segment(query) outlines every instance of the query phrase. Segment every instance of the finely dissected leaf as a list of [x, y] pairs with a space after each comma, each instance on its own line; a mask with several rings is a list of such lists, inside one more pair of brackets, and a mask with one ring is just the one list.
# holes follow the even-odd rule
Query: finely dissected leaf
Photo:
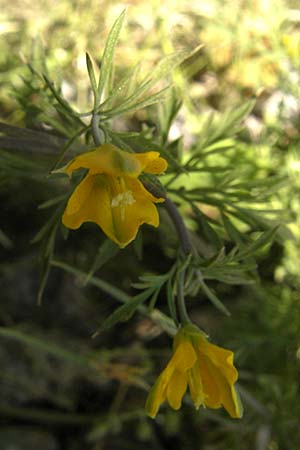
[[118, 109], [127, 107], [139, 99], [146, 90], [147, 90], [151, 80], [148, 80], [146, 83], [140, 84], [132, 94], [128, 96], [115, 108], [108, 109], [104, 109], [102, 112], [102, 107], [108, 103], [110, 102], [106, 101], [102, 103], [100, 106], [101, 113], [104, 115], [109, 115], [109, 114], [114, 112], [117, 107]]
[[[38, 209], [41, 210], [46, 209], [55, 205], [65, 200], [68, 195], [69, 194], [64, 194], [59, 196], [58, 196], [44, 202], [38, 206]], [[32, 242], [37, 242], [36, 240], [34, 241], [32, 239]]]
[[149, 301], [149, 308], [148, 306], [149, 312], [153, 311], [154, 308], [156, 304], [158, 297], [158, 296], [160, 292], [160, 288], [158, 288], [152, 295]]
[[176, 68], [192, 53], [186, 50], [182, 50], [177, 52], [167, 55], [159, 61], [159, 62], [154, 68], [151, 73], [150, 78], [151, 82], [148, 88], [154, 85], [158, 81], [170, 75], [173, 71]]
[[129, 320], [135, 312], [140, 305], [153, 293], [153, 289], [149, 289], [144, 291], [140, 294], [132, 298], [123, 305], [118, 308], [107, 318], [104, 321], [98, 329], [92, 336], [95, 337], [102, 331], [106, 330], [110, 328], [119, 322], [123, 322]]
[[204, 151], [208, 147], [207, 156], [214, 153], [218, 153], [230, 150], [235, 145], [229, 138], [233, 136], [240, 130], [242, 120], [249, 114], [255, 103], [251, 101], [245, 103], [239, 107], [232, 109], [228, 109], [219, 116], [213, 112], [209, 112], [206, 117], [202, 122], [200, 138], [197, 146], [194, 148], [193, 153], [188, 163], [189, 164], [197, 157], [201, 156]]
[[144, 289], [151, 288], [155, 290], [162, 287], [164, 283], [168, 280], [169, 276], [169, 273], [161, 275], [156, 275], [146, 274], [139, 277], [140, 281], [141, 282], [133, 283], [132, 282], [132, 286], [137, 289]]
[[215, 230], [210, 224], [207, 216], [203, 213], [200, 210], [194, 203], [191, 203], [192, 209], [196, 217], [197, 221], [204, 235], [215, 247], [220, 248], [222, 245], [222, 243], [218, 233]]
[[45, 223], [31, 240], [31, 244], [34, 244], [40, 241], [46, 236], [53, 226], [54, 221], [57, 218], [53, 217], [48, 221], [46, 222]]
[[[122, 303], [126, 303], [130, 301], [131, 297], [120, 289], [105, 281], [97, 277], [92, 276], [89, 280], [89, 283], [97, 287], [103, 291], [110, 295], [117, 300]], [[88, 274], [87, 273], [68, 264], [62, 261], [51, 260], [51, 266], [58, 267], [62, 269], [79, 277], [83, 280], [85, 280]]]
[[177, 316], [175, 302], [174, 285], [172, 281], [172, 277], [170, 277], [167, 283], [167, 298], [168, 308], [172, 318], [177, 325], [178, 319], [177, 321]]
[[251, 271], [255, 271], [256, 267], [254, 260], [253, 263], [245, 264], [234, 264], [231, 266], [220, 266], [222, 265], [202, 268], [202, 272], [203, 276], [206, 280], [217, 280], [223, 283], [235, 285], [239, 285], [252, 284], [255, 282], [255, 277], [251, 276], [246, 272]]
[[[145, 77], [145, 78], [129, 97], [120, 105], [121, 110], [126, 109], [130, 106], [143, 95], [160, 80], [168, 75], [185, 59], [189, 52], [185, 51], [180, 52], [165, 56], [157, 65], [151, 73]], [[156, 98], [158, 94], [163, 92], [167, 88], [161, 89], [158, 93], [149, 95], [141, 101], [135, 103], [135, 105], [142, 103], [152, 97]]]
[[282, 242], [282, 240], [288, 239], [293, 240], [294, 236], [290, 229], [283, 224], [287, 222], [287, 219], [282, 215], [275, 219], [270, 219], [269, 216], [274, 213], [274, 209], [268, 210], [262, 210], [261, 212], [257, 208], [256, 210], [242, 207], [237, 204], [230, 204], [230, 206], [234, 208], [234, 210], [230, 208], [227, 212], [247, 224], [253, 229], [273, 229], [277, 227], [277, 232], [275, 238], [278, 242]]
[[110, 77], [112, 76], [113, 64], [114, 53], [115, 49], [119, 36], [122, 27], [126, 12], [126, 8], [117, 19], [114, 24], [109, 34], [104, 51], [101, 66], [100, 74], [97, 91], [98, 91], [98, 100], [102, 101], [101, 100], [103, 94], [106, 87], [110, 82]]
[[241, 252], [240, 251], [239, 257], [242, 258], [240, 259], [249, 257], [255, 255], [256, 251], [262, 248], [267, 245], [271, 244], [278, 230], [279, 226], [274, 226], [276, 227], [272, 228], [265, 232], [261, 234], [261, 236], [257, 239], [254, 242]]
[[[126, 304], [132, 300], [132, 297], [106, 281], [101, 279], [98, 277], [92, 276], [89, 281], [89, 283], [97, 287], [111, 296], [120, 302]], [[163, 313], [155, 309], [150, 315], [151, 319], [156, 323], [164, 330], [169, 334], [173, 336], [176, 332], [176, 328], [172, 320], [167, 316]], [[88, 274], [64, 262], [51, 259], [51, 266], [60, 268], [81, 278], [85, 279]], [[149, 316], [148, 308], [141, 304], [136, 307], [143, 315]], [[151, 295], [152, 289], [149, 295]], [[142, 295], [143, 293], [139, 294]]]
[[85, 126], [81, 128], [70, 138], [68, 140], [62, 148], [57, 159], [55, 161], [49, 172], [51, 172], [55, 170], [63, 160], [67, 153], [71, 148], [73, 144], [83, 133], [87, 131], [88, 127], [89, 126]]
[[39, 115], [39, 119], [47, 125], [53, 129], [59, 132], [68, 139], [69, 135], [70, 131], [68, 129], [61, 121], [54, 117], [52, 117], [46, 114], [43, 113]]
[[34, 177], [41, 178], [44, 176], [45, 169], [42, 163], [34, 162], [36, 161], [31, 161], [24, 156], [19, 154], [15, 154], [11, 152], [3, 150], [0, 150], [0, 156], [1, 170], [9, 172], [15, 172], [16, 175], [26, 178], [30, 178]]
[[202, 272], [198, 269], [196, 272], [198, 280], [204, 292], [207, 296], [208, 298], [217, 309], [229, 317], [230, 313], [229, 311], [226, 307], [221, 301], [211, 290], [206, 284], [203, 279]]
[[221, 211], [222, 220], [226, 231], [231, 240], [236, 243], [240, 245], [238, 246], [243, 246], [244, 244], [244, 240], [242, 235], [238, 230], [233, 224], [227, 216], [222, 212]]
[[59, 224], [59, 221], [56, 221], [52, 227], [47, 238], [46, 238], [44, 246], [44, 251], [42, 257], [43, 257], [42, 272], [40, 280], [40, 283], [37, 296], [37, 302], [39, 306], [42, 302], [44, 292], [50, 272], [51, 266], [51, 262], [54, 252], [56, 236]]
[[40, 278], [40, 282], [37, 295], [37, 304], [40, 305], [42, 304], [42, 300], [45, 289], [50, 272], [51, 266], [51, 262], [50, 258], [47, 258], [44, 263], [43, 265], [42, 272]]
[[[162, 95], [169, 87], [166, 87], [153, 94], [149, 94], [145, 96], [146, 92], [160, 80], [164, 78], [168, 75], [189, 55], [189, 51], [181, 51], [179, 52], [165, 56], [157, 65], [151, 73], [137, 86], [133, 92], [128, 95], [126, 99], [113, 109], [109, 109], [103, 110], [103, 107], [106, 103], [110, 105], [109, 97], [101, 106], [101, 111], [103, 115], [107, 115], [109, 118], [119, 114], [133, 112], [138, 109], [144, 108], [156, 103], [163, 98]], [[127, 85], [127, 80], [123, 82]], [[137, 65], [137, 70], [140, 68]], [[114, 97], [117, 94], [113, 94]]]
[[97, 83], [93, 65], [93, 63], [88, 53], [86, 51], [86, 61], [88, 73], [91, 85], [91, 86], [94, 96], [95, 99], [97, 95]]
[[143, 235], [140, 229], [134, 241], [133, 242], [133, 248], [136, 255], [139, 261], [142, 261], [143, 259]]
[[0, 122], [0, 147], [3, 149], [15, 150], [25, 152], [30, 152], [41, 154], [48, 154], [52, 155], [57, 153], [61, 147], [65, 144], [65, 139], [60, 138], [49, 133], [17, 127]]
[[30, 56], [29, 60], [31, 61], [32, 66], [34, 66], [35, 70], [36, 70], [42, 73], [47, 73], [48, 71], [46, 61], [45, 48], [44, 48], [42, 40], [40, 36], [38, 36], [33, 39], [33, 44], [31, 48]]
[[[60, 204], [57, 208], [54, 214], [51, 215], [51, 216], [45, 223], [32, 239], [30, 244], [34, 244], [38, 242], [46, 236], [49, 231], [49, 235], [51, 234], [51, 230], [55, 229], [58, 224], [60, 223], [60, 219], [64, 206], [64, 204]], [[49, 206], [52, 206], [48, 203], [53, 201], [55, 199], [51, 199], [43, 204], [45, 208]]]
[[110, 111], [104, 111], [103, 114], [106, 114], [108, 118], [109, 117], [114, 117], [114, 116], [126, 113], [126, 114], [131, 113], [135, 111], [152, 105], [158, 102], [163, 100], [163, 94], [167, 91], [169, 87], [165, 87], [167, 88], [162, 89], [158, 92], [154, 94], [148, 96], [144, 99], [132, 104], [132, 102], [125, 102], [123, 103], [118, 107]]
[[64, 202], [57, 207], [55, 213], [51, 217], [39, 231], [32, 240], [31, 243], [36, 243], [41, 240], [44, 239], [42, 250], [42, 270], [38, 292], [37, 299], [39, 304], [41, 304], [44, 291], [46, 286], [50, 271], [51, 267], [51, 262], [53, 257], [54, 251], [57, 232], [59, 228], [62, 211], [64, 207]]
[[159, 123], [162, 146], [166, 144], [170, 129], [172, 124], [180, 109], [182, 105], [182, 100], [177, 94], [176, 90], [172, 89], [169, 95], [164, 103], [158, 105], [159, 119]]
[[210, 156], [213, 154], [222, 153], [235, 147], [237, 143], [232, 139], [228, 138], [226, 139], [222, 139], [206, 147], [205, 148], [203, 152], [201, 154], [202, 157]]
[[140, 69], [140, 64], [137, 64], [134, 68], [115, 85], [113, 90], [107, 99], [101, 103], [99, 110], [103, 110], [104, 107], [111, 108], [114, 102], [119, 100], [120, 105], [124, 97], [124, 101], [133, 95], [133, 90], [130, 85], [135, 81], [136, 81], [137, 73]]
[[48, 87], [55, 98], [65, 111], [69, 112], [68, 113], [73, 115], [76, 114], [75, 112], [68, 103], [60, 94], [55, 88], [54, 83], [45, 75], [43, 75], [44, 80], [47, 86]]
[[85, 283], [89, 282], [91, 276], [112, 258], [117, 255], [120, 250], [120, 248], [113, 242], [109, 239], [106, 239], [101, 245], [99, 248], [94, 260], [92, 267], [86, 278]]

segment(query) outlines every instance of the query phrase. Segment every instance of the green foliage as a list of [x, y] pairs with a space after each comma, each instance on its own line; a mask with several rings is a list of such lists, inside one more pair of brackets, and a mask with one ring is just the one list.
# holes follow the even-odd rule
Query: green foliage
[[[295, 428], [300, 415], [298, 404], [299, 342], [299, 195], [299, 109], [291, 112], [288, 101], [299, 96], [299, 83], [293, 74], [298, 68], [300, 56], [293, 23], [283, 24], [283, 4], [277, 0], [272, 21], [263, 9], [269, 7], [246, 1], [242, 19], [227, 1], [212, 3], [213, 20], [193, 3], [187, 11], [177, 10], [183, 26], [173, 29], [173, 5], [168, 13], [146, 9], [140, 17], [153, 14], [157, 27], [145, 37], [142, 21], [138, 26], [146, 43], [136, 42], [132, 58], [131, 22], [124, 28], [125, 10], [113, 21], [99, 19], [99, 5], [84, 18], [86, 3], [82, 1], [73, 17], [69, 10], [72, 2], [61, 2], [60, 8], [73, 25], [67, 49], [60, 47], [48, 29], [47, 49], [43, 48], [42, 39], [20, 43], [28, 64], [20, 63], [9, 49], [17, 39], [15, 34], [8, 36], [0, 62], [5, 69], [0, 79], [4, 117], [0, 127], [0, 191], [3, 207], [0, 235], [4, 287], [10, 279], [15, 285], [15, 294], [4, 295], [1, 341], [18, 343], [11, 353], [25, 355], [19, 380], [15, 380], [16, 392], [23, 391], [29, 405], [37, 403], [36, 411], [7, 393], [0, 414], [48, 424], [81, 424], [85, 438], [96, 445], [119, 449], [129, 431], [132, 441], [127, 448], [140, 448], [141, 440], [149, 449], [171, 444], [175, 438], [179, 448], [200, 446], [214, 450], [226, 448], [252, 450], [294, 450], [300, 440]], [[164, 205], [160, 205], [160, 226], [158, 230], [142, 227], [134, 244], [123, 250], [104, 237], [97, 227], [89, 223], [76, 232], [67, 232], [60, 221], [67, 199], [82, 176], [77, 174], [69, 181], [58, 169], [76, 155], [103, 142], [110, 142], [123, 150], [137, 152], [156, 150], [168, 161], [168, 170], [162, 177], [144, 176], [141, 181], [168, 196], [176, 206], [188, 231], [191, 247], [187, 255], [182, 253], [182, 237], [166, 213]], [[163, 338], [159, 337], [160, 348], [149, 350], [148, 342], [163, 331], [173, 337], [179, 324], [178, 292], [182, 273], [185, 277], [183, 288], [188, 308], [198, 325], [236, 352], [236, 364], [240, 369], [240, 390], [247, 414], [240, 424], [224, 418], [221, 412], [202, 410], [192, 414], [187, 406], [181, 413], [165, 412], [153, 428], [145, 418], [141, 399], [147, 387], [144, 369], [155, 362], [160, 366], [168, 357]], [[74, 413], [81, 403], [71, 392], [78, 390], [76, 376], [100, 393], [95, 405], [83, 404], [83, 414]], [[44, 393], [31, 397], [35, 387], [27, 372], [38, 374], [43, 361], [47, 361], [42, 376], [45, 381]], [[28, 294], [18, 290], [27, 280], [38, 278], [37, 267], [32, 275], [26, 271], [39, 260], [40, 280]], [[3, 349], [3, 386], [9, 385], [13, 373]], [[96, 21], [103, 24], [100, 60], [99, 35], [86, 29]], [[282, 96], [275, 113], [267, 103], [279, 92]], [[60, 23], [52, 10], [53, 28], [62, 27], [66, 36], [67, 21]], [[249, 119], [255, 119], [263, 130], [253, 136]], [[266, 33], [255, 27], [255, 16], [264, 21]], [[39, 317], [35, 306], [41, 300], [46, 317]], [[59, 62], [54, 49], [60, 49], [66, 58]], [[19, 41], [27, 34], [22, 19]], [[86, 72], [82, 69], [81, 56], [85, 51]], [[54, 381], [60, 386], [57, 393], [50, 389]], [[206, 82], [206, 76], [214, 79], [215, 87]], [[151, 8], [143, 3], [130, 8]], [[25, 298], [31, 299], [28, 316]], [[12, 307], [9, 295], [16, 298]], [[256, 91], [263, 86], [270, 90]]]

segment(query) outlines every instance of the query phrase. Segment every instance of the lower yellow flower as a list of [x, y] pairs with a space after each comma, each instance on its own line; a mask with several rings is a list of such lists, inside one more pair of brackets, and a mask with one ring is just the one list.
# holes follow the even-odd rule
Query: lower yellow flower
[[198, 409], [200, 405], [215, 409], [223, 406], [232, 418], [242, 418], [243, 410], [239, 395], [234, 385], [238, 378], [238, 374], [233, 364], [233, 352], [222, 348], [208, 342], [204, 334], [195, 325], [187, 325], [180, 329], [174, 339], [174, 351], [172, 357], [152, 388], [147, 399], [146, 406], [147, 413], [150, 417], [155, 418], [161, 404], [166, 400], [173, 409], [177, 410], [181, 407], [182, 399], [188, 387], [195, 407]]
[[122, 151], [110, 144], [105, 144], [73, 159], [64, 169], [69, 175], [78, 168], [88, 168], [88, 173], [74, 191], [68, 202], [62, 218], [63, 225], [71, 229], [77, 229], [85, 222], [94, 222], [98, 224], [109, 238], [121, 247], [125, 246], [135, 238], [140, 225], [146, 222], [156, 228], [159, 224], [159, 217], [155, 203], [162, 202], [164, 198], [157, 198], [147, 191], [137, 177], [143, 172], [157, 174], [164, 172], [167, 166], [167, 162], [159, 156], [158, 152], [153, 151], [135, 154]]

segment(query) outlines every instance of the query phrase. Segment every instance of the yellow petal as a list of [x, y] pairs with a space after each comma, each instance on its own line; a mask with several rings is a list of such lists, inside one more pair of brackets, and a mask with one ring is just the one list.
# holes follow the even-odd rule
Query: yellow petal
[[198, 360], [194, 365], [188, 372], [188, 382], [190, 394], [191, 396], [196, 409], [198, 409], [201, 404], [205, 404], [205, 396], [203, 390], [201, 375], [199, 364]]
[[166, 171], [168, 165], [166, 160], [160, 156], [159, 152], [153, 151], [149, 151], [151, 152], [139, 153], [135, 154], [135, 157], [140, 163], [144, 172], [154, 174], [159, 174]]
[[114, 234], [120, 246], [123, 247], [133, 240], [135, 238], [139, 228], [144, 222], [155, 227], [159, 226], [159, 217], [157, 209], [153, 202], [159, 200], [154, 197], [147, 191], [139, 180], [128, 177], [123, 177], [121, 181], [110, 176], [112, 215], [114, 227]]
[[[79, 184], [75, 189], [69, 199], [64, 215], [72, 215], [79, 211], [82, 207], [89, 196], [94, 186], [94, 177], [87, 175]], [[73, 228], [72, 226], [68, 228]], [[77, 226], [74, 228], [78, 228]]]
[[119, 149], [110, 144], [104, 144], [94, 150], [80, 155], [73, 159], [67, 166], [65, 170], [69, 175], [75, 170], [79, 168], [89, 168], [90, 174], [103, 173], [115, 176], [121, 176], [125, 175], [133, 177], [138, 177], [142, 171], [142, 166], [135, 154], [126, 152]]
[[150, 193], [138, 179], [133, 178], [125, 176], [124, 175], [124, 179], [128, 188], [129, 189], [130, 189], [134, 192], [136, 197], [145, 198], [146, 198], [152, 202], [157, 203], [161, 203], [165, 201], [165, 199], [156, 197]]
[[168, 402], [173, 409], [178, 410], [181, 406], [183, 395], [185, 394], [187, 387], [187, 374], [175, 369], [169, 381], [167, 388], [167, 398]]
[[207, 407], [214, 409], [220, 408], [222, 406], [221, 399], [221, 392], [218, 384], [215, 378], [215, 373], [212, 373], [209, 359], [202, 355], [198, 355], [199, 371], [201, 377], [204, 395], [204, 402]]
[[160, 375], [150, 391], [146, 401], [146, 405], [145, 406], [147, 414], [152, 418], [155, 418], [159, 409], [161, 404], [165, 401], [167, 394], [167, 387], [170, 379], [174, 371], [174, 367], [170, 361], [166, 368]]
[[175, 346], [176, 350], [172, 358], [172, 361], [177, 370], [181, 372], [185, 372], [192, 368], [195, 363], [197, 359], [196, 353], [191, 343], [188, 338], [181, 334], [180, 330], [175, 338]]
[[74, 191], [71, 196], [68, 202], [62, 218], [62, 221], [65, 226], [72, 229], [77, 229], [85, 222], [96, 222], [103, 230], [103, 225], [106, 230], [109, 230], [113, 228], [110, 203], [109, 188], [106, 177], [99, 175], [87, 175]]
[[135, 238], [141, 224], [146, 223], [156, 227], [159, 225], [159, 217], [157, 209], [153, 202], [159, 201], [148, 192], [139, 180], [128, 177], [114, 177], [107, 175], [91, 175], [90, 172], [78, 186], [77, 186], [69, 200], [62, 219], [65, 226], [72, 229], [77, 229], [85, 222], [93, 222], [97, 223], [107, 236], [121, 247], [125, 246]]
[[[222, 370], [213, 364], [213, 362], [206, 356], [206, 366], [211, 376], [218, 388], [220, 395], [221, 404], [222, 404], [232, 418], [240, 418], [243, 412], [240, 400], [236, 390], [232, 383], [229, 382]], [[211, 391], [208, 394], [208, 400], [210, 399]], [[207, 406], [210, 406], [208, 401], [206, 401]]]
[[199, 342], [201, 353], [205, 354], [212, 361], [216, 367], [219, 367], [226, 377], [231, 384], [235, 383], [238, 378], [238, 372], [234, 366], [233, 361], [234, 355], [232, 351], [222, 348], [207, 341], [205, 338], [201, 337], [201, 340], [197, 342]]

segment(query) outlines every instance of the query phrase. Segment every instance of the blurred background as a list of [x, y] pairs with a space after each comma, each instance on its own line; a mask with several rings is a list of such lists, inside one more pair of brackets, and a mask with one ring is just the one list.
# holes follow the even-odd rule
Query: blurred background
[[[115, 20], [127, 5], [127, 18], [115, 53], [116, 79], [121, 78], [139, 60], [145, 73], [151, 71], [164, 55], [184, 49], [195, 50], [183, 75], [174, 77], [174, 82], [181, 93], [182, 106], [170, 130], [169, 139], [180, 139], [183, 151], [187, 151], [203, 131], [203, 117], [212, 111], [217, 114], [253, 99], [255, 104], [239, 131], [240, 159], [233, 163], [264, 176], [275, 175], [285, 180], [281, 187], [268, 192], [271, 208], [282, 212], [282, 218], [287, 221], [286, 235], [257, 253], [258, 273], [256, 284], [233, 285], [218, 283], [215, 288], [232, 313], [229, 318], [224, 317], [204, 298], [188, 300], [188, 307], [194, 320], [212, 336], [214, 342], [235, 351], [235, 361], [240, 373], [240, 389], [246, 416], [240, 421], [232, 421], [222, 411], [200, 410], [195, 412], [188, 398], [179, 413], [165, 407], [155, 422], [145, 417], [144, 406], [147, 390], [170, 355], [171, 339], [149, 318], [138, 315], [91, 340], [91, 334], [118, 303], [97, 282], [84, 285], [81, 275], [56, 267], [51, 269], [41, 306], [36, 306], [42, 261], [39, 247], [32, 241], [47, 219], [47, 211], [36, 207], [49, 199], [49, 184], [36, 175], [35, 162], [42, 156], [33, 155], [24, 169], [16, 156], [13, 164], [15, 177], [9, 176], [4, 166], [0, 167], [0, 278], [1, 282], [0, 377], [0, 450], [78, 450], [123, 449], [268, 450], [297, 450], [300, 445], [300, 396], [299, 387], [300, 355], [300, 294], [299, 290], [300, 242], [300, 114], [299, 91], [300, 47], [300, 4], [298, 0], [218, 0], [184, 1], [133, 0], [129, 2], [92, 0], [16, 0], [12, 2], [0, 0], [0, 105], [1, 121], [8, 125], [40, 131], [53, 130], [59, 139], [67, 134], [55, 115], [45, 115], [46, 100], [27, 63], [42, 71], [46, 61], [49, 78], [61, 86], [62, 96], [79, 111], [88, 109], [91, 99], [85, 56], [87, 50], [99, 66], [106, 38]], [[99, 277], [129, 293], [133, 282], [143, 270], [164, 273], [169, 267], [171, 251], [157, 232], [146, 230], [142, 258], [139, 249], [131, 247], [100, 268]], [[92, 226], [88, 226], [58, 244], [58, 252], [77, 267], [88, 268], [100, 239]], [[156, 110], [150, 108], [117, 118], [113, 126], [120, 132], [139, 131], [154, 125]], [[166, 312], [165, 300], [161, 294], [158, 306]], [[225, 246], [231, 247], [230, 235]], [[24, 172], [35, 174], [31, 179]], [[214, 209], [207, 211], [214, 218]]]

